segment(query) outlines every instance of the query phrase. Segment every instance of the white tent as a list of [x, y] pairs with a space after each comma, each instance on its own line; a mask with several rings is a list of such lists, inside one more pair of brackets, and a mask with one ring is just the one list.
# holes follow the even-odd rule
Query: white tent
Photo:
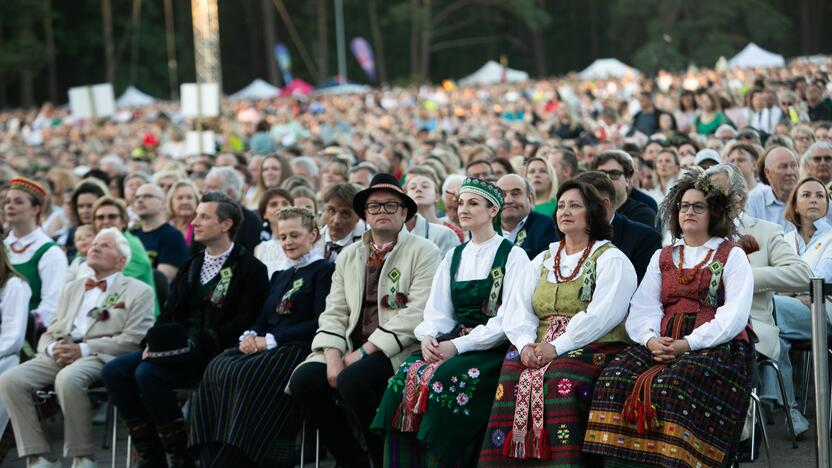
[[765, 50], [752, 42], [750, 42], [744, 49], [728, 61], [728, 67], [732, 69], [741, 68], [758, 68], [781, 67], [785, 65], [785, 61], [783, 56]]
[[623, 78], [626, 76], [637, 76], [641, 74], [635, 69], [614, 58], [596, 59], [589, 67], [579, 73], [580, 78], [586, 80], [617, 78]]
[[229, 96], [229, 100], [244, 100], [249, 99], [253, 100], [274, 98], [278, 96], [280, 92], [280, 89], [260, 79], [256, 79], [250, 83], [250, 84], [233, 94]]
[[350, 83], [339, 84], [339, 85], [316, 89], [314, 93], [319, 95], [334, 94], [366, 94], [370, 89], [370, 87], [365, 85]]
[[473, 74], [459, 80], [460, 85], [475, 85], [496, 84], [504, 81], [509, 83], [527, 81], [530, 75], [526, 72], [505, 67], [494, 61], [489, 61]]
[[116, 107], [138, 107], [151, 105], [159, 102], [159, 100], [139, 90], [133, 86], [129, 86], [124, 92], [123, 94], [116, 99]]

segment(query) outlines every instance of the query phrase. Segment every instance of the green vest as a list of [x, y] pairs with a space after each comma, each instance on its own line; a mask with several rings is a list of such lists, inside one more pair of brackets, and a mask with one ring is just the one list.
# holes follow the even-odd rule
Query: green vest
[[[535, 313], [540, 319], [537, 334], [537, 341], [540, 342], [545, 336], [550, 324], [547, 319], [551, 316], [560, 316], [570, 318], [587, 308], [594, 292], [597, 268], [597, 259], [606, 251], [611, 248], [615, 248], [612, 243], [607, 243], [599, 248], [584, 261], [581, 274], [569, 282], [557, 283], [552, 283], [547, 280], [548, 271], [545, 267], [541, 267], [540, 277], [532, 298], [532, 306]], [[607, 334], [598, 340], [602, 342], [631, 342], [622, 322]], [[549, 259], [551, 250], [547, 250], [545, 258]]]
[[[190, 317], [187, 329], [189, 338], [193, 339], [201, 330], [214, 328], [218, 313], [218, 308], [213, 305], [210, 301], [211, 297], [215, 288], [220, 281], [221, 275], [218, 273], [204, 285], [199, 284], [196, 293], [190, 295], [189, 302]], [[196, 281], [199, 282], [198, 276]]]
[[513, 244], [509, 240], [503, 239], [495, 255], [489, 275], [482, 279], [466, 281], [455, 281], [456, 275], [461, 259], [462, 251], [468, 242], [455, 247], [450, 267], [451, 291], [451, 298], [455, 313], [459, 324], [455, 332], [462, 328], [472, 328], [485, 323], [495, 315], [500, 302], [507, 260]]
[[29, 311], [33, 310], [41, 303], [41, 296], [42, 282], [39, 274], [38, 265], [41, 258], [50, 247], [58, 245], [53, 242], [47, 242], [41, 246], [27, 262], [12, 265], [26, 280], [30, 287], [32, 293], [29, 303]]

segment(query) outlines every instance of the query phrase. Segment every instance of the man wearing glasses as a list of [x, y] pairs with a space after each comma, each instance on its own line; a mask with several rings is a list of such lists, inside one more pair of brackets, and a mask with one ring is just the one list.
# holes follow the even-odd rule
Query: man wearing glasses
[[824, 185], [828, 185], [832, 180], [832, 143], [825, 141], [817, 141], [810, 146], [802, 157], [802, 165], [806, 175], [817, 178], [822, 181]]
[[[407, 356], [420, 347], [413, 330], [421, 321], [435, 271], [439, 262], [439, 250], [431, 241], [409, 233], [403, 226], [417, 211], [417, 204], [402, 191], [395, 177], [389, 174], [378, 174], [373, 178], [370, 187], [356, 194], [353, 200], [353, 209], [370, 227], [359, 242], [351, 243], [338, 255], [325, 310], [319, 317], [319, 327], [312, 344], [312, 354], [295, 370], [288, 387], [308, 421], [320, 430], [324, 443], [341, 466], [367, 466], [370, 456], [375, 466], [381, 466], [383, 442], [369, 427], [390, 378]], [[364, 452], [348, 424], [357, 421], [363, 434], [369, 454]]]
[[606, 174], [612, 182], [616, 191], [616, 202], [615, 211], [634, 221], [644, 224], [651, 227], [655, 227], [656, 219], [656, 212], [647, 205], [630, 196], [631, 189], [628, 183], [634, 172], [632, 158], [626, 152], [619, 150], [609, 150], [596, 155], [591, 164], [591, 169]]
[[179, 268], [187, 258], [188, 252], [184, 238], [180, 232], [166, 221], [164, 204], [165, 192], [155, 184], [148, 183], [143, 185], [137, 190], [133, 200], [133, 207], [140, 220], [140, 227], [129, 231], [141, 241], [147, 251], [153, 266], [164, 274], [169, 282], [173, 280]]

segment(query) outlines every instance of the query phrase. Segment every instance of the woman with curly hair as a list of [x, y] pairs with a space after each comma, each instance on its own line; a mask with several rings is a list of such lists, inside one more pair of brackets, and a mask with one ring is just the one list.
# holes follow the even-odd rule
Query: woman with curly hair
[[754, 287], [752, 271], [744, 251], [730, 240], [735, 230], [729, 198], [699, 170], [683, 174], [661, 205], [662, 218], [677, 241], [654, 254], [644, 278], [632, 299], [625, 326], [630, 338], [637, 344], [618, 354], [601, 375], [596, 384], [584, 441], [584, 453], [605, 456], [605, 466], [723, 466], [738, 443], [750, 399], [753, 350], [747, 331]]

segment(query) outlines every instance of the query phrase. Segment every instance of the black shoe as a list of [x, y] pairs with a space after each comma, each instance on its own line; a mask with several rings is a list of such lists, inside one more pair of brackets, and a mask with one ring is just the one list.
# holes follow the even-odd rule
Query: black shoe
[[183, 419], [180, 418], [163, 427], [159, 427], [159, 436], [164, 447], [165, 451], [168, 455], [168, 466], [171, 468], [195, 468], [195, 463], [188, 450], [188, 434], [187, 427]]
[[153, 423], [140, 418], [127, 420], [126, 424], [131, 437], [133, 447], [140, 458], [137, 468], [168, 468], [167, 458], [163, 447]]

